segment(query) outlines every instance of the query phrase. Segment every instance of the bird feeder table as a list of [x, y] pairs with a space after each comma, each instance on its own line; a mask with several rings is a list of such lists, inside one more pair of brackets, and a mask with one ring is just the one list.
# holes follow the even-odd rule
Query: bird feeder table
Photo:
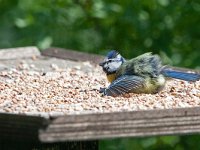
[[108, 84], [105, 76], [98, 64], [104, 58], [101, 56], [57, 48], [51, 48], [40, 51], [35, 47], [21, 47], [23, 48], [0, 49], [0, 145], [0, 149], [16, 148], [20, 149], [25, 148], [50, 148], [80, 149], [84, 150], [89, 149], [93, 150], [98, 149], [98, 140], [111, 138], [136, 137], [141, 137], [161, 135], [178, 135], [185, 134], [200, 133], [200, 81], [192, 83], [176, 80], [172, 80], [167, 83], [165, 89], [157, 94], [129, 94], [118, 97], [102, 96], [98, 91], [100, 87], [106, 87]]

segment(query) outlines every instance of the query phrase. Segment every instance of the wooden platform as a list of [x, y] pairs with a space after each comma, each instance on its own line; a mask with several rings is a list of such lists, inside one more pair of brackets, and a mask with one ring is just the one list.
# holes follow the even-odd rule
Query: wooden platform
[[[169, 135], [176, 135], [187, 134], [200, 133], [200, 107], [196, 107], [194, 108], [180, 108], [174, 109], [152, 110], [121, 112], [95, 114], [87, 114], [73, 115], [59, 116], [51, 118], [36, 116], [29, 114], [25, 115], [4, 113], [4, 112], [0, 113], [0, 139], [6, 140], [7, 139], [16, 139], [24, 141], [40, 141], [44, 143], [51, 143], [69, 141], [85, 141], [92, 140], [92, 141], [101, 139], [123, 137], [142, 137], [146, 136]], [[36, 47], [27, 47], [25, 48], [17, 48], [10, 50], [0, 50], [0, 71], [15, 64], [16, 61], [26, 59], [30, 61], [36, 57], [40, 56], [50, 58], [67, 59], [71, 65], [79, 60], [84, 61], [89, 60], [97, 64], [102, 58], [101, 56], [66, 50], [55, 48], [45, 50], [40, 53]], [[44, 67], [45, 63], [43, 64], [37, 63], [38, 67]]]

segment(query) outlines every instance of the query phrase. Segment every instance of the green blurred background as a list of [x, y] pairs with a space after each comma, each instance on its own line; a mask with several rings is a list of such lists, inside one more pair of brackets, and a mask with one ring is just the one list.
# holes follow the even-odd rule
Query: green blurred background
[[200, 66], [200, 49], [200, 1], [198, 0], [142, 0], [83, 0], [26, 0], [0, 0], [0, 48], [36, 45], [41, 49], [44, 49], [52, 46], [73, 49], [86, 52], [93, 53], [105, 54], [109, 48], [118, 50], [127, 58], [133, 57], [148, 51], [152, 51], [161, 55], [166, 61], [175, 65], [189, 67], [195, 67]]
[[[148, 51], [160, 54], [165, 63], [169, 63], [177, 66], [181, 66], [193, 68], [200, 68], [200, 4], [200, 0], [122, 0], [43, 0], [0, 0], [0, 48], [5, 48], [34, 45], [40, 48], [41, 50], [50, 47], [59, 47], [92, 53], [105, 54], [110, 49], [117, 49], [125, 58], [131, 58]], [[180, 136], [154, 137], [150, 138], [105, 140], [100, 142], [100, 149], [105, 150], [116, 150], [137, 149], [174, 149], [178, 150], [187, 149], [200, 149], [198, 142], [200, 138], [197, 134], [192, 136]]]

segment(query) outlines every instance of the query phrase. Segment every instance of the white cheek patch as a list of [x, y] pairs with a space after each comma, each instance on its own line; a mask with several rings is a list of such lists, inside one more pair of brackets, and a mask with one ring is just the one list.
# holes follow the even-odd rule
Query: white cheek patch
[[109, 72], [113, 72], [117, 70], [118, 70], [122, 63], [123, 62], [118, 61], [120, 62], [111, 62], [108, 64], [107, 65], [109, 66], [108, 70]]

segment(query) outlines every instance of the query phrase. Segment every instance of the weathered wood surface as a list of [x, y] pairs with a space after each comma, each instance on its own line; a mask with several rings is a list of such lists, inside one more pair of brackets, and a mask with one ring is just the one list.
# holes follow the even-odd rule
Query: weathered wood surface
[[38, 141], [38, 131], [40, 128], [44, 128], [47, 124], [47, 120], [41, 117], [33, 116], [19, 115], [21, 114], [15, 115], [17, 114], [0, 113], [0, 140], [18, 140], [22, 139], [25, 141]]
[[99, 114], [77, 115], [72, 115], [55, 118], [49, 125], [46, 129], [40, 130], [39, 136], [41, 141], [45, 142], [64, 141], [84, 140], [99, 139], [109, 138], [124, 137], [130, 137], [151, 136], [160, 135], [183, 134], [200, 133], [200, 107], [196, 108], [184, 108], [164, 110], [155, 110], [141, 111], [125, 112], [109, 113]]
[[[90, 56], [94, 57], [91, 55], [78, 52], [72, 52], [72, 56], [67, 50], [66, 55], [64, 49], [59, 49], [59, 52], [55, 54], [57, 54], [57, 58], [53, 56], [52, 50], [47, 49], [42, 52], [43, 53], [47, 55], [49, 54], [51, 56], [46, 56], [42, 55], [37, 47], [18, 47], [20, 48], [4, 49], [0, 49], [0, 71], [3, 70], [10, 68], [14, 68], [19, 65], [24, 63], [30, 66], [35, 66], [31, 69], [33, 70], [42, 71], [49, 72], [47, 71], [52, 71], [52, 65], [56, 65], [59, 68], [78, 67], [82, 68], [84, 72], [85, 71], [87, 72], [91, 71], [91, 67], [89, 67], [83, 63], [82, 62], [74, 61], [78, 59], [78, 57], [76, 57], [76, 53], [78, 53], [80, 58], [81, 56], [79, 55], [83, 54], [85, 57], [85, 61], [90, 61]], [[59, 60], [59, 56], [64, 58]], [[97, 55], [93, 56], [97, 57]]]
[[14, 48], [4, 49], [0, 49], [0, 60], [6, 60], [25, 58], [31, 57], [35, 57], [40, 56], [40, 52], [39, 51], [36, 47], [32, 46], [30, 47], [24, 47]]
[[102, 61], [104, 57], [100, 55], [93, 54], [89, 54], [81, 52], [69, 50], [64, 49], [60, 48], [49, 48], [47, 49], [43, 51], [42, 50], [42, 55], [45, 56], [56, 57], [58, 58], [71, 60], [76, 61], [89, 61], [94, 63], [98, 63]]

